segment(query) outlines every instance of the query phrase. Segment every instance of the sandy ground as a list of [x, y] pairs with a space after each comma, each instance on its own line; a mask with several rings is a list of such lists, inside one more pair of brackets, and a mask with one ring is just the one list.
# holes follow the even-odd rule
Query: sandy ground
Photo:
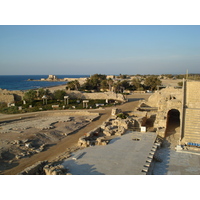
[[17, 164], [18, 160], [26, 157], [30, 157], [35, 154], [39, 153], [46, 150], [50, 147], [54, 145], [60, 140], [87, 125], [97, 116], [93, 115], [81, 116], [73, 116], [67, 115], [67, 112], [61, 112], [58, 116], [58, 113], [52, 112], [51, 115], [42, 115], [38, 114], [24, 118], [7, 121], [0, 123], [0, 161], [1, 163], [0, 168], [0, 172], [8, 168], [11, 168]]
[[[0, 121], [1, 125], [0, 134], [0, 140], [3, 154], [1, 154], [1, 174], [16, 174], [22, 171], [23, 169], [32, 165], [38, 161], [46, 160], [51, 161], [57, 159], [67, 151], [73, 150], [77, 150], [77, 146], [76, 146], [78, 139], [86, 133], [90, 131], [100, 125], [110, 117], [112, 107], [101, 109], [90, 110], [88, 111], [99, 113], [100, 117], [96, 120], [90, 122], [82, 116], [78, 117], [68, 116], [64, 119], [60, 116], [55, 117], [47, 119], [43, 116], [43, 118], [39, 118], [36, 113], [21, 114], [13, 115], [0, 115]], [[146, 99], [146, 101], [151, 94], [135, 94], [128, 96], [129, 102], [123, 104], [115, 107], [115, 108], [119, 107], [123, 111], [133, 111], [138, 104], [140, 100]], [[57, 111], [45, 111], [39, 113], [52, 113]], [[9, 121], [9, 122], [5, 124], [5, 121]], [[40, 129], [45, 128], [44, 131]], [[74, 134], [67, 134], [71, 132]], [[15, 150], [18, 148], [19, 151]], [[18, 155], [16, 159], [16, 154]]]
[[56, 90], [66, 90], [66, 84], [64, 85], [60, 85], [47, 88], [52, 92], [54, 92]]
[[173, 87], [178, 86], [178, 82], [182, 82], [182, 79], [178, 79], [174, 80], [168, 79], [165, 80], [165, 79], [160, 80], [162, 81], [162, 85], [165, 86], [172, 86]]

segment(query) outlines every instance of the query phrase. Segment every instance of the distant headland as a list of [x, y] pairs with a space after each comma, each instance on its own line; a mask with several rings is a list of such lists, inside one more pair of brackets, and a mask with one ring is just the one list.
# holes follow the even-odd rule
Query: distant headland
[[81, 82], [86, 82], [84, 81], [88, 78], [63, 78], [61, 79], [59, 78], [55, 75], [49, 75], [48, 78], [42, 78], [39, 80], [32, 79], [28, 79], [28, 81], [48, 81], [61, 82], [66, 81], [67, 82], [71, 81], [78, 80]]
[[42, 78], [39, 80], [32, 79], [28, 79], [28, 81], [66, 81], [66, 78], [62, 79], [59, 79], [57, 76], [53, 75], [49, 75], [48, 78]]

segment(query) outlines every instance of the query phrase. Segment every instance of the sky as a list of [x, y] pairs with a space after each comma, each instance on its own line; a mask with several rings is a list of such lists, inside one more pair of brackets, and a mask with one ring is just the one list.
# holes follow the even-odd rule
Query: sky
[[185, 74], [188, 68], [189, 73], [200, 73], [199, 67], [200, 59], [200, 25], [195, 25], [132, 25], [15, 25], [0, 25], [0, 75], [41, 75], [45, 74], [66, 75], [88, 75], [97, 73], [110, 75], [127, 74]]

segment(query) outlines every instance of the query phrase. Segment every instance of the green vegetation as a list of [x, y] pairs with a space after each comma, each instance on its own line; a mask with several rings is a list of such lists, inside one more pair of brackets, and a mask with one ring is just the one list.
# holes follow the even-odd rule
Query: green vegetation
[[[82, 100], [78, 99], [69, 99], [68, 104], [68, 105], [64, 102], [64, 98], [61, 97], [66, 94], [64, 90], [56, 90], [51, 96], [47, 101], [47, 105], [44, 105], [43, 102], [42, 98], [39, 98], [34, 96], [34, 99], [32, 99], [25, 104], [23, 104], [23, 101], [21, 101], [15, 102], [15, 106], [9, 107], [8, 108], [6, 103], [0, 103], [0, 113], [9, 114], [25, 113], [29, 112], [33, 112], [49, 110], [58, 109], [56, 110], [71, 109], [85, 109], [87, 108], [83, 108], [83, 105]], [[109, 103], [106, 103], [106, 100], [89, 100], [88, 107], [88, 109], [93, 108], [97, 108], [96, 104], [101, 104], [98, 106], [103, 107], [113, 106], [116, 100], [109, 100]], [[59, 107], [57, 108], [52, 108], [52, 105], [59, 105]], [[27, 94], [31, 94], [32, 96], [32, 90], [31, 92], [27, 92]], [[20, 106], [23, 109], [19, 109]], [[118, 105], [120, 103], [119, 101]]]
[[128, 114], [124, 113], [121, 113], [117, 114], [117, 117], [122, 119], [126, 119], [128, 116]]
[[141, 84], [141, 80], [137, 79], [134, 78], [131, 83], [132, 85], [132, 89], [135, 90], [141, 91], [145, 90], [144, 85]]
[[53, 99], [58, 100], [63, 100], [65, 95], [66, 95], [66, 91], [64, 90], [55, 90], [53, 94]]
[[66, 89], [69, 90], [79, 90], [81, 88], [80, 84], [78, 80], [73, 80], [75, 81], [71, 81], [67, 83]]
[[154, 76], [150, 76], [146, 78], [144, 82], [144, 84], [146, 87], [146, 89], [153, 90], [157, 89], [157, 86], [160, 86], [162, 82], [161, 81], [161, 80]]
[[40, 88], [38, 91], [38, 97], [41, 98], [45, 95], [45, 96], [50, 97], [51, 95], [50, 90], [48, 89], [44, 90], [46, 89]]
[[106, 75], [96, 74], [92, 75], [90, 78], [89, 77], [83, 85], [82, 88], [84, 90], [91, 90], [100, 91], [101, 87], [101, 82], [105, 80], [106, 80]]
[[24, 98], [25, 101], [30, 102], [30, 103], [34, 101], [37, 96], [37, 91], [33, 90], [29, 90], [29, 91], [25, 93]]
[[183, 86], [183, 82], [178, 82], [177, 84], [179, 84], [177, 85], [182, 87]]
[[[86, 82], [83, 85], [80, 85], [79, 81], [78, 80], [71, 81], [66, 84], [66, 90], [57, 90], [52, 93], [51, 93], [49, 89], [44, 89], [42, 88], [37, 91], [36, 90], [30, 90], [26, 92], [24, 96], [24, 99], [22, 99], [26, 101], [26, 104], [23, 104], [23, 102], [21, 101], [20, 102], [15, 102], [15, 104], [16, 106], [10, 107], [8, 109], [7, 104], [4, 103], [0, 103], [0, 111], [1, 113], [11, 114], [11, 113], [25, 113], [25, 112], [35, 112], [35, 111], [40, 111], [40, 110], [52, 110], [52, 105], [59, 105], [59, 108], [56, 109], [83, 109], [82, 100], [79, 99], [69, 99], [69, 104], [68, 105], [65, 105], [67, 103], [64, 101], [64, 96], [66, 96], [66, 90], [77, 90], [77, 91], [84, 91], [84, 92], [104, 92], [104, 91], [112, 91], [117, 93], [129, 94], [130, 92], [129, 91], [134, 91], [137, 90], [138, 91], [150, 90], [153, 91], [157, 89], [157, 86], [161, 86], [161, 82], [162, 79], [182, 79], [182, 78], [186, 78], [186, 75], [172, 75], [172, 74], [163, 74], [159, 76], [158, 75], [140, 75], [140, 74], [137, 74], [137, 75], [122, 75], [121, 73], [119, 76], [117, 76], [114, 79], [109, 78], [108, 80], [106, 75], [103, 75], [103, 74], [95, 74], [86, 80]], [[108, 104], [105, 103], [105, 100], [89, 100], [88, 108], [96, 108], [96, 104], [104, 104], [104, 106], [111, 106], [111, 105], [114, 105], [114, 103], [115, 101], [110, 101], [110, 103]], [[200, 80], [200, 74], [190, 74], [188, 75], [188, 79], [192, 79], [192, 80]], [[42, 97], [45, 95], [47, 97], [47, 101], [45, 101], [43, 102], [43, 98]], [[182, 81], [180, 80], [180, 82], [178, 83], [179, 86], [182, 86]], [[22, 110], [21, 110], [18, 108], [20, 106], [22, 107]], [[33, 105], [29, 107], [29, 105]], [[124, 117], [122, 115], [119, 116]]]

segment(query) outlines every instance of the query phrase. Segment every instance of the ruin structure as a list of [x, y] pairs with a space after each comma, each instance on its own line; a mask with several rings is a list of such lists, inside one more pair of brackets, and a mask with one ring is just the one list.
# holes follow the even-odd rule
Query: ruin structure
[[184, 144], [189, 142], [200, 143], [200, 95], [199, 91], [200, 86], [200, 82], [196, 81], [183, 80], [183, 85], [182, 89], [171, 87], [166, 88], [158, 91], [148, 98], [148, 102], [146, 102], [147, 106], [151, 108], [156, 108], [155, 115], [156, 113], [156, 118], [154, 123], [154, 127], [159, 135], [165, 138], [170, 137], [176, 140], [176, 144]]
[[10, 91], [5, 89], [1, 89], [0, 87], [0, 102], [9, 103], [15, 103], [13, 102], [18, 101], [22, 100], [22, 99], [24, 95], [25, 94], [21, 91]]
[[109, 99], [116, 100], [124, 102], [125, 100], [125, 98], [123, 94], [119, 94], [112, 92], [95, 92], [89, 93], [78, 91], [68, 91], [66, 92], [70, 99], [94, 99], [92, 100], [99, 99], [106, 99], [104, 100]]

